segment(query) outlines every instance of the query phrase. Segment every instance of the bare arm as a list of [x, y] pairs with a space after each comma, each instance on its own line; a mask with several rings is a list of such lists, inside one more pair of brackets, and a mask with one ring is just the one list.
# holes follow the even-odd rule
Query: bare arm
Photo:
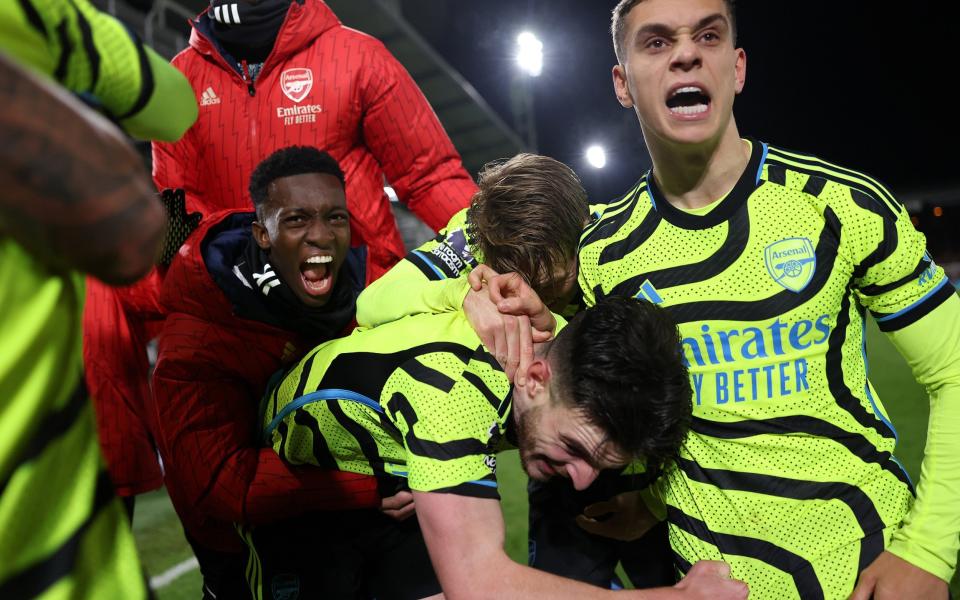
[[509, 598], [576, 598], [580, 599], [613, 597], [611, 591], [568, 580], [515, 563], [503, 552], [504, 526], [499, 504], [496, 500], [443, 493], [427, 493], [414, 491], [417, 514], [435, 571], [448, 600], [479, 597], [504, 599]]
[[53, 268], [82, 270], [110, 284], [131, 283], [146, 273], [153, 264], [162, 243], [165, 219], [139, 156], [114, 126], [88, 109], [61, 90], [0, 56], [0, 127], [4, 143], [0, 147], [0, 190], [0, 233], [9, 236]]
[[475, 598], [572, 599], [584, 600], [596, 598], [633, 598], [646, 600], [697, 599], [730, 600], [747, 598], [746, 584], [729, 579], [729, 567], [721, 563], [702, 562], [695, 565], [688, 576], [677, 587], [614, 592], [556, 576], [515, 563], [503, 552], [504, 524], [497, 500], [442, 493], [415, 492], [414, 496], [417, 514], [434, 568], [447, 599]]

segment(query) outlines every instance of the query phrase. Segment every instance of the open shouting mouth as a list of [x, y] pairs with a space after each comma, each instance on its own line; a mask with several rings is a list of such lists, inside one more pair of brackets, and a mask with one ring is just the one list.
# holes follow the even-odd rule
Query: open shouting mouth
[[309, 295], [317, 297], [328, 295], [333, 286], [333, 274], [332, 270], [333, 256], [327, 255], [316, 255], [310, 257], [300, 264], [300, 271], [304, 288]]
[[710, 95], [701, 87], [694, 85], [685, 85], [676, 88], [670, 93], [666, 101], [666, 105], [672, 114], [684, 117], [697, 116], [706, 113], [709, 109], [711, 101]]

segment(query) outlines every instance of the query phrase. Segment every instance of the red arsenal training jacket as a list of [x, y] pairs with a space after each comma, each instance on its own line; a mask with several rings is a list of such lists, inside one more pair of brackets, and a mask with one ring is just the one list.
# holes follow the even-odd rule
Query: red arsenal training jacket
[[371, 282], [404, 255], [403, 245], [383, 189], [384, 175], [410, 209], [435, 230], [442, 228], [453, 214], [467, 205], [476, 188], [436, 116], [408, 73], [377, 39], [343, 26], [331, 10], [320, 0], [294, 0], [272, 50], [254, 82], [246, 66], [235, 67], [212, 39], [210, 20], [204, 13], [195, 21], [189, 47], [174, 58], [173, 64], [188, 76], [201, 106], [198, 121], [178, 143], [154, 145], [154, 178], [158, 188], [185, 188], [189, 210], [206, 213], [227, 208], [249, 208], [248, 179], [256, 164], [274, 151], [290, 145], [312, 145], [328, 152], [339, 161], [347, 179], [346, 194], [352, 222], [354, 244], [366, 244], [369, 249], [368, 277]]
[[204, 547], [222, 551], [238, 551], [243, 547], [231, 523], [254, 525], [290, 517], [313, 510], [335, 510], [379, 507], [376, 480], [365, 475], [286, 465], [271, 448], [262, 448], [259, 438], [259, 400], [273, 372], [291, 364], [320, 340], [306, 340], [294, 333], [263, 323], [235, 316], [232, 302], [215, 282], [212, 273], [229, 273], [232, 263], [205, 261], [202, 245], [247, 214], [236, 210], [212, 214], [182, 247], [164, 279], [160, 302], [169, 314], [159, 336], [158, 359], [153, 377], [155, 437], [164, 461], [166, 488], [188, 534]]

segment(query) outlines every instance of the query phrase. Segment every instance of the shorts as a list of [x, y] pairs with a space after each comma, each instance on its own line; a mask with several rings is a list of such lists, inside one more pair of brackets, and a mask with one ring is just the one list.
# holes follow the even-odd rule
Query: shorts
[[248, 580], [254, 597], [266, 600], [290, 600], [314, 598], [353, 600], [415, 600], [440, 593], [441, 589], [433, 570], [416, 516], [398, 522], [374, 510], [316, 512], [284, 521], [241, 531], [251, 551], [247, 568]]

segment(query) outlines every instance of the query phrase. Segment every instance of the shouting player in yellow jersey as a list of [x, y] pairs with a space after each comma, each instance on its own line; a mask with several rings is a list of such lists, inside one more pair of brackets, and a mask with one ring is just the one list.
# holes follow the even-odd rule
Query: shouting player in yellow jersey
[[176, 139], [196, 117], [196, 105], [186, 79], [144, 47], [119, 23], [80, 0], [25, 0], [0, 3], [0, 132], [0, 344], [0, 564], [0, 598], [144, 598], [148, 595], [138, 563], [132, 535], [103, 465], [96, 439], [92, 408], [82, 383], [80, 327], [84, 295], [84, 272], [113, 284], [130, 283], [147, 272], [156, 257], [163, 237], [164, 215], [139, 157], [117, 129], [65, 93], [8, 60], [8, 55], [63, 84], [140, 136]]
[[[637, 114], [654, 167], [621, 201], [608, 206], [600, 219], [585, 232], [580, 250], [580, 282], [588, 304], [613, 295], [641, 297], [663, 306], [679, 325], [693, 389], [693, 424], [678, 461], [662, 481], [672, 546], [682, 566], [703, 559], [724, 559], [756, 598], [944, 598], [955, 566], [960, 528], [960, 329], [960, 299], [926, 250], [924, 237], [914, 229], [904, 206], [873, 178], [812, 157], [741, 137], [732, 114], [733, 100], [746, 83], [746, 53], [737, 46], [732, 0], [622, 0], [614, 10], [613, 35], [618, 64], [612, 70], [617, 99]], [[915, 490], [893, 454], [897, 435], [868, 377], [864, 325], [868, 311], [900, 351], [931, 396], [930, 426], [922, 475]]]

